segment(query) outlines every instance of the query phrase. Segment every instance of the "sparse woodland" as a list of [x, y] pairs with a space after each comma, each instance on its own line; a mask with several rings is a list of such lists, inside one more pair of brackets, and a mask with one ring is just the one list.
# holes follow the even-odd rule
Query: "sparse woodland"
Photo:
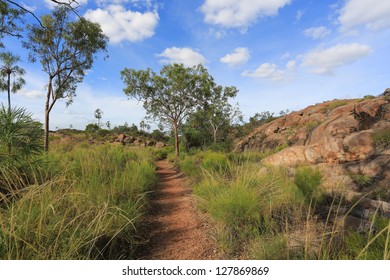
[[[204, 66], [186, 67], [182, 64], [165, 65], [158, 74], [149, 69], [141, 70], [126, 68], [121, 71], [124, 95], [141, 101], [147, 113], [146, 119], [139, 124], [112, 126], [108, 115], [98, 108], [95, 112], [96, 123], [89, 123], [84, 130], [68, 129], [49, 131], [50, 113], [59, 99], [75, 102], [76, 88], [96, 60], [106, 55], [108, 42], [99, 25], [80, 17], [74, 22], [67, 15], [78, 11], [66, 4], [61, 5], [29, 28], [25, 46], [31, 54], [31, 61], [39, 62], [47, 75], [45, 123], [40, 123], [24, 108], [13, 106], [11, 93], [17, 93], [25, 84], [17, 55], [6, 52], [7, 47], [1, 41], [0, 72], [1, 94], [7, 94], [9, 103], [0, 105], [0, 259], [48, 259], [67, 260], [144, 258], [139, 249], [149, 245], [145, 224], [150, 211], [151, 200], [163, 182], [156, 172], [156, 160], [166, 160], [183, 174], [197, 213], [202, 216], [208, 230], [204, 234], [214, 240], [219, 259], [365, 259], [390, 260], [390, 99], [388, 91], [360, 99], [331, 101], [312, 106], [299, 112], [282, 111], [278, 116], [268, 112], [257, 113], [245, 123], [238, 104], [232, 105], [239, 91], [234, 85], [223, 87], [217, 84]], [[0, 41], [7, 36], [20, 36], [27, 11], [7, 1], [1, 1]], [[151, 122], [159, 124], [159, 128], [151, 131]]]

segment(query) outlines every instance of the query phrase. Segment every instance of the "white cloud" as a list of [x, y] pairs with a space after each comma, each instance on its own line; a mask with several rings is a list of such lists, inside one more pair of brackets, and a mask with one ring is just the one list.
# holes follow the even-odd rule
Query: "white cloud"
[[164, 57], [163, 58], [160, 62], [167, 64], [177, 63], [182, 64], [187, 67], [189, 67], [200, 64], [204, 64], [207, 62], [206, 61], [205, 57], [198, 52], [193, 50], [190, 48], [183, 48], [171, 47], [173, 48], [168, 48], [166, 49], [161, 53], [156, 56], [160, 57]]
[[255, 22], [258, 18], [268, 16], [273, 16], [277, 14], [279, 9], [290, 3], [292, 0], [239, 0], [241, 1], [233, 0], [205, 0], [203, 4], [200, 8], [201, 12], [203, 12], [205, 22], [212, 24], [220, 25], [224, 27], [233, 28], [246, 28], [251, 24]]
[[338, 20], [341, 25], [341, 31], [352, 31], [357, 28], [364, 27], [372, 31], [377, 30], [381, 30], [390, 27], [390, 1], [386, 0], [348, 0], [345, 5], [341, 8], [340, 13]]
[[110, 38], [110, 42], [115, 43], [119, 43], [123, 41], [138, 42], [153, 36], [160, 17], [156, 11], [150, 11], [143, 13], [136, 11], [126, 10], [122, 5], [110, 5], [102, 9], [100, 8], [93, 10], [87, 10], [84, 16], [90, 20], [100, 24], [104, 33]]
[[22, 5], [23, 8], [31, 12], [35, 12], [37, 8], [36, 6], [30, 6], [24, 3]]
[[249, 60], [250, 56], [248, 48], [240, 47], [238, 48], [236, 48], [233, 53], [225, 55], [224, 57], [220, 58], [220, 62], [227, 64], [230, 66], [237, 66], [245, 63]]
[[[56, 3], [50, 0], [45, 0], [46, 6], [51, 9], [53, 9], [59, 5], [59, 4]], [[76, 2], [71, 3], [72, 7], [75, 7], [87, 4], [88, 2], [88, 0], [77, 0], [77, 4]], [[66, 3], [68, 2], [68, 3], [72, 1], [63, 1], [62, 2]], [[58, 1], [60, 2], [61, 2], [61, 1]]]
[[226, 30], [216, 30], [213, 28], [209, 28], [208, 34], [210, 34], [208, 35], [217, 38], [215, 39], [220, 39], [224, 38], [227, 34]]
[[300, 21], [303, 15], [304, 15], [304, 11], [300, 10], [299, 9], [296, 13], [296, 20], [299, 21]]
[[286, 81], [290, 79], [292, 79], [291, 78], [296, 66], [296, 62], [293, 60], [291, 60], [286, 64], [284, 69], [280, 69], [276, 64], [270, 63], [264, 63], [260, 65], [257, 69], [253, 71], [247, 70], [242, 73], [242, 76], [255, 78], [259, 78], [272, 81]]
[[137, 7], [140, 7], [145, 6], [150, 8], [152, 5], [152, 0], [96, 0], [96, 4], [101, 7], [102, 7], [113, 4], [123, 5], [129, 3]]
[[306, 29], [303, 32], [306, 37], [309, 37], [313, 39], [321, 39], [331, 34], [331, 30], [323, 26], [318, 26], [320, 27], [314, 27]]
[[308, 66], [313, 68], [312, 72], [318, 74], [333, 74], [335, 68], [345, 65], [350, 64], [356, 61], [365, 56], [369, 55], [372, 51], [370, 46], [354, 43], [352, 44], [339, 44], [330, 48], [321, 50], [315, 50], [303, 55], [302, 60], [303, 60], [302, 65], [304, 66]]

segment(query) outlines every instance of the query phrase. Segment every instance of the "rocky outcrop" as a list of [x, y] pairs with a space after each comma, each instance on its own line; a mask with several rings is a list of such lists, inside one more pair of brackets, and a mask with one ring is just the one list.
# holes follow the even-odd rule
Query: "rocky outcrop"
[[[298, 112], [295, 112], [258, 127], [251, 133], [236, 143], [235, 148], [236, 152], [253, 151], [281, 150], [264, 159], [263, 162], [267, 164], [296, 166], [297, 165], [316, 165], [324, 175], [324, 187], [332, 191], [341, 184], [350, 191], [358, 193], [368, 193], [373, 190], [370, 186], [380, 188], [386, 192], [385, 196], [390, 199], [390, 146], [388, 140], [390, 129], [390, 103], [388, 93], [376, 98], [368, 98], [360, 100], [336, 100], [312, 106]], [[384, 135], [386, 144], [378, 145], [377, 135]], [[377, 205], [369, 198], [365, 198], [360, 202], [366, 205]], [[389, 205], [380, 207], [388, 210]]]
[[382, 97], [373, 99], [348, 101], [344, 100], [338, 100], [316, 105], [280, 118], [257, 128], [248, 136], [240, 140], [235, 146], [235, 150], [239, 152], [251, 150], [271, 150], [285, 146], [288, 147], [270, 157], [266, 161], [273, 164], [286, 164], [290, 165], [304, 163], [314, 164], [323, 163], [342, 163], [368, 159], [376, 153], [373, 141], [373, 134], [380, 131], [390, 130], [390, 121], [389, 116], [390, 110], [389, 101]]
[[139, 137], [134, 137], [130, 135], [121, 134], [120, 133], [116, 139], [115, 137], [114, 144], [119, 144], [132, 146], [143, 147], [153, 147], [162, 148], [166, 146], [163, 142], [157, 142], [149, 140]]

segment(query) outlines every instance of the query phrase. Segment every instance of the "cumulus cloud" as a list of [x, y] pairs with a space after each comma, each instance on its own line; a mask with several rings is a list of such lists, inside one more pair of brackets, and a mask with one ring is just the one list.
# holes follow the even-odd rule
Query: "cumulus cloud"
[[331, 31], [327, 28], [323, 26], [318, 26], [320, 27], [314, 27], [306, 29], [303, 32], [306, 37], [309, 37], [313, 39], [321, 39], [331, 34]]
[[114, 4], [103, 8], [99, 8], [95, 10], [87, 10], [84, 16], [88, 19], [101, 25], [103, 31], [109, 38], [111, 43], [119, 43], [123, 41], [138, 42], [153, 36], [155, 32], [155, 29], [159, 21], [159, 16], [157, 11], [148, 11], [144, 13], [136, 11], [127, 10], [121, 5]]
[[341, 7], [340, 14], [338, 20], [341, 25], [341, 31], [352, 31], [360, 27], [364, 27], [372, 31], [377, 30], [381, 30], [390, 27], [390, 1], [386, 0], [348, 0], [342, 8]]
[[204, 19], [207, 23], [219, 25], [230, 28], [246, 28], [251, 24], [255, 22], [259, 17], [272, 16], [277, 14], [279, 9], [290, 3], [292, 0], [239, 0], [241, 1], [233, 0], [205, 0], [203, 4], [200, 8], [201, 11], [204, 15]]
[[263, 79], [271, 81], [286, 81], [290, 79], [291, 79], [293, 73], [296, 67], [296, 62], [293, 60], [291, 60], [286, 64], [284, 69], [279, 68], [276, 64], [270, 63], [264, 63], [260, 65], [257, 69], [253, 71], [247, 70], [242, 73], [242, 76]]
[[207, 62], [206, 61], [205, 57], [198, 52], [193, 50], [190, 48], [183, 48], [171, 47], [173, 48], [168, 48], [166, 49], [161, 53], [156, 56], [164, 58], [160, 60], [160, 62], [166, 64], [170, 64], [177, 63], [182, 64], [187, 67], [191, 67], [195, 65], [201, 64], [205, 64]]
[[220, 62], [227, 64], [230, 66], [237, 66], [245, 63], [249, 60], [250, 56], [248, 48], [240, 47], [238, 48], [236, 48], [233, 53], [228, 54], [221, 58], [220, 57]]
[[354, 43], [352, 44], [339, 44], [335, 46], [325, 49], [319, 50], [315, 50], [303, 55], [302, 60], [302, 65], [305, 66], [312, 67], [312, 72], [318, 74], [333, 74], [335, 69], [336, 68], [345, 65], [353, 63], [363, 57], [369, 55], [372, 51], [370, 46]]

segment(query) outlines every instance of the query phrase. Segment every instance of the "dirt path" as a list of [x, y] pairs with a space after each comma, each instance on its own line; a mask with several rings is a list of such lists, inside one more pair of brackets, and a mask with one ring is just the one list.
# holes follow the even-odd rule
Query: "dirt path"
[[211, 229], [203, 222], [196, 209], [194, 200], [191, 194], [191, 189], [187, 186], [182, 174], [177, 171], [169, 162], [163, 160], [156, 163], [160, 183], [156, 191], [151, 197], [150, 210], [145, 222], [145, 232], [148, 239], [145, 245], [141, 247], [137, 255], [139, 259], [182, 260], [193, 260], [218, 259], [218, 254], [213, 242], [209, 235]]

